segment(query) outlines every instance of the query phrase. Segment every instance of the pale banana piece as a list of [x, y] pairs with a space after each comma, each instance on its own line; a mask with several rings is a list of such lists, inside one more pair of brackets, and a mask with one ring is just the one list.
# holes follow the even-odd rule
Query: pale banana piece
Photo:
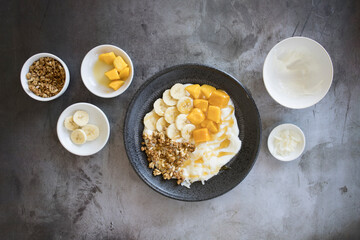
[[170, 93], [170, 89], [166, 89], [168, 90], [164, 91], [163, 96], [163, 101], [169, 106], [175, 106], [177, 104], [177, 100], [172, 97]]
[[182, 138], [184, 138], [186, 140], [190, 140], [190, 139], [192, 135], [193, 130], [196, 128], [195, 125], [191, 124], [187, 124], [182, 128], [181, 133]]
[[81, 129], [85, 132], [87, 141], [92, 141], [98, 138], [100, 132], [98, 127], [96, 125], [90, 124], [86, 124], [88, 125], [83, 126]]
[[176, 117], [175, 124], [177, 128], [177, 129], [181, 131], [185, 125], [190, 123], [190, 122], [187, 118], [187, 114], [180, 114]]
[[152, 112], [147, 113], [144, 118], [144, 124], [146, 128], [152, 131], [155, 131], [156, 129], [156, 122], [158, 121], [159, 117], [154, 111], [150, 111]]
[[73, 116], [68, 116], [70, 117], [66, 117], [64, 121], [64, 124], [65, 128], [71, 131], [75, 130], [76, 129], [80, 127], [73, 121]]
[[192, 98], [188, 97], [182, 97], [182, 99], [181, 97], [177, 103], [177, 108], [180, 113], [186, 114], [190, 113], [190, 112], [193, 108], [193, 102]]
[[166, 130], [166, 135], [171, 139], [177, 139], [175, 138], [180, 137], [180, 131], [176, 128], [175, 124], [170, 124]]
[[164, 132], [166, 130], [168, 123], [166, 122], [164, 117], [161, 117], [161, 119], [160, 117], [156, 123], [156, 130], [160, 132]]
[[84, 144], [86, 142], [87, 138], [85, 131], [81, 129], [77, 129], [73, 131], [72, 132], [70, 136], [71, 139], [74, 144]]
[[164, 100], [160, 98], [156, 100], [153, 105], [154, 109], [155, 112], [160, 116], [164, 116], [165, 112], [168, 107], [168, 105], [163, 101]]
[[187, 95], [186, 93], [185, 86], [182, 84], [178, 83], [174, 85], [173, 85], [171, 89], [170, 88], [170, 93], [173, 98], [178, 100], [183, 97]]
[[86, 111], [78, 110], [80, 111], [76, 111], [73, 116], [73, 121], [79, 126], [85, 126], [89, 121], [89, 115]]
[[179, 112], [176, 107], [169, 107], [165, 112], [164, 117], [166, 121], [167, 122], [171, 124], [174, 123], [176, 118], [179, 113]]

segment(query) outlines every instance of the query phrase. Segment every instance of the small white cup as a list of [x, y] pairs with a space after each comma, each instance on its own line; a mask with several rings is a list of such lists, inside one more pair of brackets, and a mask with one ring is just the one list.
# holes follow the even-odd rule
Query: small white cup
[[[38, 53], [29, 58], [24, 64], [21, 70], [20, 77], [21, 83], [24, 90], [30, 97], [36, 100], [41, 101], [50, 101], [55, 99], [59, 97], [65, 92], [68, 87], [70, 80], [70, 76], [68, 68], [64, 62], [58, 57], [52, 54], [48, 53]], [[36, 61], [43, 57], [50, 57], [55, 59], [60, 62], [65, 71], [65, 80], [64, 85], [60, 92], [54, 96], [47, 98], [45, 98], [38, 96], [31, 91], [28, 86], [28, 80], [26, 77], [26, 75], [29, 71], [30, 66]]]
[[[287, 124], [283, 124], [279, 125], [272, 130], [268, 138], [267, 144], [270, 152], [276, 159], [283, 161], [291, 161], [297, 159], [303, 152], [305, 148], [305, 136], [302, 130], [297, 126], [293, 124], [285, 123]], [[301, 140], [296, 147], [294, 151], [287, 155], [283, 156], [280, 155], [276, 153], [274, 145], [274, 137], [278, 135], [282, 130], [288, 130], [292, 131], [299, 136]]]

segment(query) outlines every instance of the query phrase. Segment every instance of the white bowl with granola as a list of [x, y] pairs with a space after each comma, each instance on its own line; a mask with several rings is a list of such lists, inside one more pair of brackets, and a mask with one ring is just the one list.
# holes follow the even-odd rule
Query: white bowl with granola
[[70, 76], [68, 68], [64, 62], [58, 57], [52, 54], [48, 53], [38, 53], [29, 58], [24, 64], [21, 70], [20, 76], [21, 84], [25, 92], [32, 98], [39, 101], [50, 101], [55, 99], [61, 96], [66, 90], [69, 84], [70, 80]]

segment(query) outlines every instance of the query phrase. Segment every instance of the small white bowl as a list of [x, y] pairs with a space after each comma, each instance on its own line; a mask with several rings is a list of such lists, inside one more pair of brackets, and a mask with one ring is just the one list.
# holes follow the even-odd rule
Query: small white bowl
[[[134, 67], [132, 62], [130, 58], [126, 52], [119, 48], [115, 46], [111, 45], [100, 45], [90, 50], [85, 56], [82, 62], [81, 67], [81, 74], [82, 80], [87, 89], [95, 95], [104, 98], [110, 98], [115, 97], [121, 94], [126, 91], [126, 90], [130, 85], [133, 79], [134, 71]], [[99, 59], [99, 55], [103, 53], [107, 53], [108, 52], [113, 52], [117, 56], [121, 56], [130, 68], [130, 75], [125, 81], [124, 85], [122, 85], [119, 89], [115, 91], [109, 87], [100, 84], [96, 79], [94, 75], [94, 66]]]
[[[268, 143], [268, 148], [271, 154], [277, 159], [283, 161], [291, 161], [297, 159], [303, 152], [305, 148], [305, 136], [302, 130], [297, 126], [293, 124], [285, 123], [287, 124], [282, 124], [274, 128], [269, 135], [267, 145]], [[298, 138], [302, 139], [301, 140], [296, 147], [295, 150], [288, 155], [282, 156], [276, 153], [274, 145], [274, 137], [278, 135], [282, 130], [289, 130], [296, 134]]]
[[[70, 152], [76, 155], [83, 156], [88, 156], [96, 153], [102, 149], [108, 141], [110, 133], [110, 127], [109, 122], [106, 116], [102, 110], [95, 106], [91, 104], [87, 103], [77, 103], [70, 106], [63, 111], [60, 116], [57, 123], [57, 133], [60, 143]], [[70, 138], [71, 131], [67, 130], [64, 125], [64, 121], [66, 117], [73, 115], [77, 110], [82, 110], [88, 112], [89, 116], [89, 123], [98, 126], [100, 134], [98, 138], [92, 141], [87, 142], [81, 145], [74, 144]]]
[[[29, 96], [36, 100], [41, 101], [50, 101], [55, 99], [59, 97], [65, 92], [68, 87], [70, 80], [70, 76], [68, 68], [64, 62], [58, 57], [52, 54], [48, 53], [38, 53], [29, 58], [24, 64], [21, 70], [20, 77], [21, 83], [24, 90]], [[48, 98], [44, 98], [36, 95], [31, 91], [30, 90], [28, 86], [28, 81], [26, 77], [26, 75], [29, 71], [29, 67], [36, 61], [40, 59], [42, 57], [50, 57], [55, 59], [60, 62], [63, 67], [65, 71], [65, 81], [64, 85], [62, 89], [59, 93], [54, 96]]]
[[303, 37], [291, 37], [280, 42], [273, 47], [268, 54], [265, 60], [263, 68], [263, 78], [266, 89], [272, 98], [280, 104], [286, 107], [294, 109], [300, 109], [309, 107], [319, 102], [327, 93], [331, 85], [333, 77], [333, 67], [331, 59], [326, 50], [318, 43], [311, 39]]

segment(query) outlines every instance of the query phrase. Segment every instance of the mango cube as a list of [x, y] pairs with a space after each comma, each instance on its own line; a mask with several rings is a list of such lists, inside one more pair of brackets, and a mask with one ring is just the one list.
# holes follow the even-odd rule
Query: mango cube
[[197, 129], [193, 131], [193, 137], [195, 141], [195, 143], [205, 142], [210, 140], [211, 138], [209, 134], [209, 132], [207, 128], [200, 128], [202, 129]]
[[121, 56], [117, 56], [114, 60], [113, 63], [114, 67], [120, 72], [129, 65], [127, 65], [127, 64]]
[[195, 85], [190, 85], [185, 88], [190, 94], [194, 99], [196, 99], [200, 97], [201, 92], [201, 88], [199, 84], [193, 84]]
[[112, 65], [116, 57], [114, 53], [115, 52], [110, 52], [108, 53], [100, 54], [99, 56], [99, 60], [100, 60], [110, 65], [111, 63]]
[[208, 101], [204, 99], [196, 99], [192, 102], [194, 103], [194, 107], [201, 109], [204, 113], [207, 111], [208, 105]]
[[123, 85], [125, 81], [119, 80], [113, 80], [115, 81], [111, 81], [109, 84], [109, 88], [110, 87], [116, 91], [117, 90]]
[[201, 122], [200, 126], [203, 128], [206, 128], [209, 121], [210, 123], [211, 120], [206, 119], [202, 122]]
[[130, 70], [129, 67], [125, 67], [122, 71], [121, 69], [119, 76], [120, 76], [120, 79], [125, 79], [123, 80], [127, 79], [130, 74]]
[[213, 93], [216, 89], [215, 87], [208, 85], [205, 84], [201, 86], [201, 91], [203, 95], [204, 95], [206, 99], [209, 99], [210, 95], [211, 97], [212, 91]]
[[207, 117], [208, 119], [213, 121], [217, 123], [220, 123], [221, 119], [221, 111], [220, 107], [216, 106], [214, 106], [210, 105], [208, 109]]
[[212, 121], [209, 120], [207, 123], [206, 127], [209, 131], [213, 133], [217, 133], [219, 130], [219, 129], [216, 123]]
[[193, 108], [192, 110], [187, 117], [187, 118], [192, 124], [197, 125], [204, 121], [205, 119], [206, 118], [204, 113], [198, 108]]
[[216, 91], [213, 91], [209, 99], [209, 104], [223, 108], [227, 106], [230, 99], [229, 95], [227, 94], [223, 91], [219, 90], [214, 90]]
[[120, 77], [117, 70], [115, 69], [117, 68], [115, 68], [111, 70], [105, 73], [105, 74], [109, 79], [110, 80], [119, 80], [120, 78]]

